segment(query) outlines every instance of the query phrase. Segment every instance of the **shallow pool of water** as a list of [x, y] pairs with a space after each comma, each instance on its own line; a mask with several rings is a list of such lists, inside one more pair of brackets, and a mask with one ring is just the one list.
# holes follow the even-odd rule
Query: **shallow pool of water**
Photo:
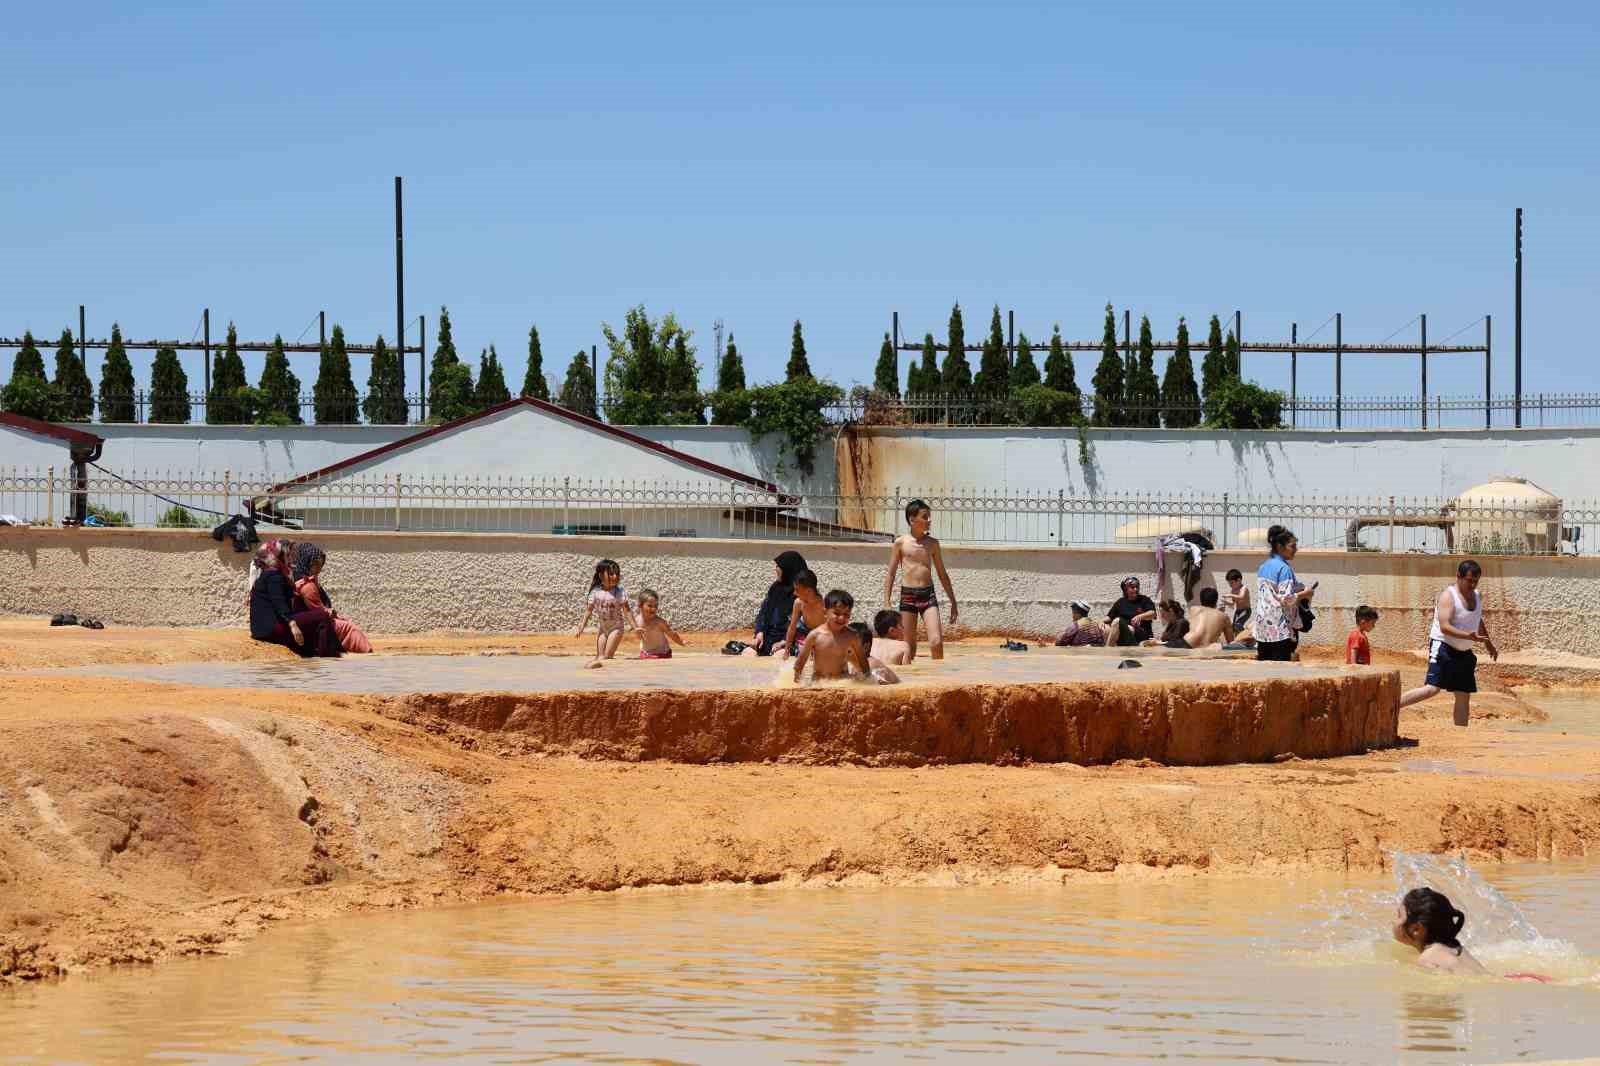
[[1546, 722], [1509, 724], [1506, 728], [1517, 731], [1561, 732], [1573, 735], [1600, 736], [1600, 692], [1542, 691], [1530, 690], [1519, 693], [1522, 699], [1547, 713], [1550, 717]]
[[708, 1062], [970, 1061], [974, 1056], [1301, 1062], [1496, 1062], [1593, 1054], [1600, 1001], [1600, 863], [1509, 866], [1489, 871], [1504, 898], [1468, 872], [1423, 860], [1406, 875], [1440, 883], [1469, 914], [1465, 940], [1496, 972], [1535, 969], [1560, 978], [1552, 986], [1444, 977], [1421, 971], [1386, 936], [1395, 882], [1202, 877], [1164, 882], [1021, 887], [698, 890], [619, 894], [364, 916], [276, 930], [232, 957], [94, 974], [0, 993], [0, 1062], [340, 1063], [597, 1061]]

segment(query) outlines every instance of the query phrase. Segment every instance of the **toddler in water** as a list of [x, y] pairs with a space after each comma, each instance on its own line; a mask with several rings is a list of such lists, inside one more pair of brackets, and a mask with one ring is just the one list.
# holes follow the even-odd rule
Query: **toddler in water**
[[589, 667], [600, 667], [603, 660], [613, 658], [625, 629], [632, 621], [627, 597], [620, 584], [620, 567], [614, 560], [602, 559], [596, 563], [586, 603], [586, 611], [575, 636], [581, 636], [591, 616], [595, 617], [597, 626], [596, 653]]
[[667, 621], [659, 615], [659, 597], [655, 591], [647, 588], [641, 591], [638, 598], [639, 616], [636, 624], [640, 637], [641, 644], [640, 659], [669, 659], [673, 656], [669, 641], [684, 647], [684, 642]]
[[[1458, 937], [1465, 921], [1464, 913], [1455, 908], [1446, 896], [1430, 888], [1412, 889], [1403, 896], [1397, 909], [1393, 937], [1399, 942], [1415, 948], [1419, 953], [1417, 962], [1420, 966], [1457, 975], [1487, 975], [1488, 971], [1460, 944]], [[1549, 977], [1530, 973], [1505, 974], [1508, 979], [1547, 982]]]

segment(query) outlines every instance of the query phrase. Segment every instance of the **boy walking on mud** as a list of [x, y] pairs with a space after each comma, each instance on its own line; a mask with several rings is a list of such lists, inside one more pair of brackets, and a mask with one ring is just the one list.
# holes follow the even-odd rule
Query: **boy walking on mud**
[[951, 625], [957, 621], [958, 609], [951, 581], [944, 564], [939, 542], [929, 534], [931, 523], [931, 507], [921, 499], [915, 499], [906, 504], [905, 513], [911, 530], [894, 541], [884, 587], [884, 605], [890, 607], [896, 571], [904, 567], [900, 597], [898, 605], [907, 646], [907, 662], [915, 658], [919, 617], [926, 628], [931, 658], [940, 661], [943, 657], [943, 635], [933, 581], [935, 570], [949, 600]]

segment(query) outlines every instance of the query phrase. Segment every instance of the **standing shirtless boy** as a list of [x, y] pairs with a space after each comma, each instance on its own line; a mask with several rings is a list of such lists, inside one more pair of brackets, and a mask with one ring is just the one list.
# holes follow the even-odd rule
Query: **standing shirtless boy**
[[899, 604], [908, 662], [915, 658], [917, 643], [917, 624], [920, 616], [927, 630], [931, 659], [943, 659], [943, 637], [933, 579], [935, 569], [949, 601], [951, 625], [957, 621], [958, 609], [951, 581], [946, 570], [938, 540], [929, 535], [932, 508], [919, 498], [906, 504], [905, 512], [910, 528], [909, 534], [903, 534], [894, 541], [884, 587], [884, 605], [890, 606], [896, 573], [903, 563], [904, 571]]
[[826, 614], [823, 624], [808, 633], [795, 659], [794, 681], [800, 683], [807, 661], [814, 662], [813, 679], [845, 678], [848, 674], [848, 667], [854, 666], [860, 676], [870, 673], [866, 653], [856, 635], [848, 629], [853, 609], [853, 598], [844, 590], [829, 591], [824, 600]]

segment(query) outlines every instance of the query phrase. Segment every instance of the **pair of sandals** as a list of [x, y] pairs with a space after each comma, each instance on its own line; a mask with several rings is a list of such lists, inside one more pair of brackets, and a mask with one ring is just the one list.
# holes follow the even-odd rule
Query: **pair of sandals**
[[1004, 650], [1025, 652], [1029, 650], [1029, 646], [1025, 643], [1008, 639], [1000, 647]]
[[51, 627], [62, 626], [79, 626], [93, 630], [100, 630], [104, 628], [103, 623], [96, 619], [90, 618], [79, 619], [75, 614], [63, 613], [52, 617], [50, 623]]

